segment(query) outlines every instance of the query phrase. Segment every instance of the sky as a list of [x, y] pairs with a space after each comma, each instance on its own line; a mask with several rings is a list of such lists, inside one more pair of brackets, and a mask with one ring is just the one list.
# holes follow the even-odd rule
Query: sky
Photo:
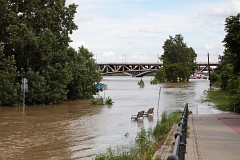
[[69, 45], [77, 50], [82, 45], [92, 52], [97, 63], [124, 62], [159, 62], [159, 58], [164, 52], [162, 47], [169, 36], [175, 37], [176, 34], [181, 34], [188, 47], [192, 47], [197, 54], [197, 62], [207, 62], [207, 55], [209, 52], [210, 58], [210, 62], [217, 62], [219, 55], [223, 55], [224, 47], [222, 42], [226, 34], [224, 30], [225, 26], [225, 19], [230, 16], [236, 16], [240, 11], [240, 0], [153, 0], [66, 0], [66, 4], [76, 3], [78, 6], [74, 21], [78, 26], [78, 30], [74, 31], [70, 36], [72, 41]]

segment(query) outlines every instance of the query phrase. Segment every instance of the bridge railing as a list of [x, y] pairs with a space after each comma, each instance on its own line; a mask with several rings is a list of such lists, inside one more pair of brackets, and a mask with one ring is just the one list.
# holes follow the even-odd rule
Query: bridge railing
[[189, 112], [188, 107], [188, 103], [185, 104], [184, 110], [182, 114], [180, 122], [178, 124], [177, 132], [175, 134], [175, 139], [173, 151], [171, 155], [169, 156], [168, 156], [167, 160], [185, 160], [186, 147], [187, 129], [187, 124]]

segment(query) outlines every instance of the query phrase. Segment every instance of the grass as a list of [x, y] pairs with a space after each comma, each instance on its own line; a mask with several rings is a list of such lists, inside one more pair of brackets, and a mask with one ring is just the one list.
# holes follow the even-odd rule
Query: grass
[[219, 110], [228, 111], [232, 110], [231, 109], [231, 97], [230, 93], [227, 92], [223, 90], [210, 90], [212, 91], [208, 91], [207, 95], [206, 99], [207, 97], [206, 101], [214, 103]]

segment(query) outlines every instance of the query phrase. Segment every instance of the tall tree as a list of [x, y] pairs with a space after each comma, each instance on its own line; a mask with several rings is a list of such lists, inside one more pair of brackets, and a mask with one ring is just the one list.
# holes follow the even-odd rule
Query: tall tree
[[195, 65], [195, 60], [197, 56], [197, 55], [193, 49], [194, 48], [189, 48], [185, 42], [184, 44], [184, 40], [182, 35], [178, 34], [179, 35], [175, 35], [175, 37], [169, 36], [169, 39], [166, 40], [163, 47], [164, 51], [163, 56], [162, 54], [161, 58], [163, 62], [163, 67], [165, 68], [166, 76], [167, 80], [170, 81], [176, 82], [178, 78], [183, 81], [187, 81], [190, 76], [193, 73]]
[[14, 56], [10, 56], [6, 57], [3, 52], [2, 46], [0, 46], [0, 105], [7, 105], [18, 104], [20, 99], [19, 93], [20, 87], [19, 83], [16, 83], [16, 80], [19, 75], [15, 66], [15, 63]]
[[[99, 76], [96, 71], [96, 65], [92, 58], [91, 54], [83, 48], [79, 53], [68, 47], [71, 40], [69, 36], [73, 31], [77, 29], [77, 25], [73, 21], [77, 6], [73, 4], [66, 6], [65, 4], [65, 0], [36, 0], [32, 1], [7, 0], [3, 1], [0, 1], [0, 43], [2, 46], [2, 55], [5, 57], [14, 57], [16, 61], [10, 61], [13, 67], [19, 75], [13, 75], [20, 77], [10, 78], [12, 83], [18, 84], [21, 78], [24, 77], [28, 79], [29, 85], [29, 90], [26, 94], [26, 104], [39, 104], [44, 103], [49, 104], [63, 101], [69, 98], [72, 99], [90, 97], [94, 92], [93, 84], [99, 80]], [[74, 97], [68, 95], [74, 95], [73, 89], [70, 84], [79, 87], [78, 82], [82, 83], [81, 91]], [[1, 84], [3, 91], [6, 86]], [[5, 60], [1, 59], [1, 63], [5, 63]], [[9, 93], [9, 97], [14, 96]]]
[[239, 75], [240, 73], [240, 40], [240, 13], [236, 15], [238, 16], [231, 16], [227, 18], [226, 19], [225, 30], [227, 33], [223, 41], [225, 44], [224, 43], [225, 48], [224, 55], [222, 58], [222, 63], [228, 64], [232, 64], [233, 66], [233, 73]]
[[239, 13], [235, 16], [230, 16], [226, 18], [225, 23], [225, 27], [226, 35], [223, 41], [224, 43], [225, 48], [223, 56], [220, 57], [220, 63], [218, 67], [215, 70], [213, 74], [216, 78], [217, 77], [222, 89], [223, 89], [227, 92], [231, 93], [231, 97], [230, 101], [229, 110], [234, 111], [240, 113], [240, 46], [240, 13]]
[[[15, 56], [18, 70], [22, 68], [26, 71], [30, 67], [36, 70], [44, 63], [46, 63], [46, 58], [49, 58], [55, 52], [65, 49], [70, 41], [69, 34], [71, 34], [73, 30], [77, 29], [76, 25], [73, 21], [74, 15], [76, 12], [76, 5], [72, 4], [67, 7], [65, 5], [65, 0], [44, 0], [26, 1], [13, 0], [9, 1], [2, 1], [0, 6], [1, 14], [0, 20], [1, 24], [0, 33], [0, 40], [4, 45], [4, 53], [9, 56], [14, 55]], [[45, 52], [48, 46], [48, 52]], [[45, 48], [44, 46], [44, 45], [48, 44]], [[42, 49], [43, 46], [45, 49]]]
[[92, 97], [93, 94], [96, 93], [96, 82], [100, 82], [101, 78], [101, 77], [100, 73], [96, 70], [98, 70], [97, 64], [96, 64], [94, 59], [93, 58], [93, 54], [87, 50], [87, 49], [82, 46], [81, 46], [76, 55], [73, 50], [72, 52], [70, 49], [70, 53], [73, 61], [72, 60], [71, 68], [73, 76], [73, 77], [72, 81], [68, 84], [68, 90], [69, 90], [68, 94], [68, 98], [71, 99], [84, 99]]

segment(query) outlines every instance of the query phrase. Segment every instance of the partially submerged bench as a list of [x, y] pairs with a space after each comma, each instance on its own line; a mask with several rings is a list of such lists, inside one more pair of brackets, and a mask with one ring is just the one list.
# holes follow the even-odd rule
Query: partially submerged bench
[[139, 118], [143, 117], [144, 113], [144, 111], [140, 111], [140, 113], [139, 111], [137, 115], [132, 115], [131, 117], [131, 121], [132, 119], [137, 120]]
[[153, 114], [154, 108], [149, 108], [147, 112], [143, 112], [145, 113], [142, 115], [147, 116], [150, 114]]

